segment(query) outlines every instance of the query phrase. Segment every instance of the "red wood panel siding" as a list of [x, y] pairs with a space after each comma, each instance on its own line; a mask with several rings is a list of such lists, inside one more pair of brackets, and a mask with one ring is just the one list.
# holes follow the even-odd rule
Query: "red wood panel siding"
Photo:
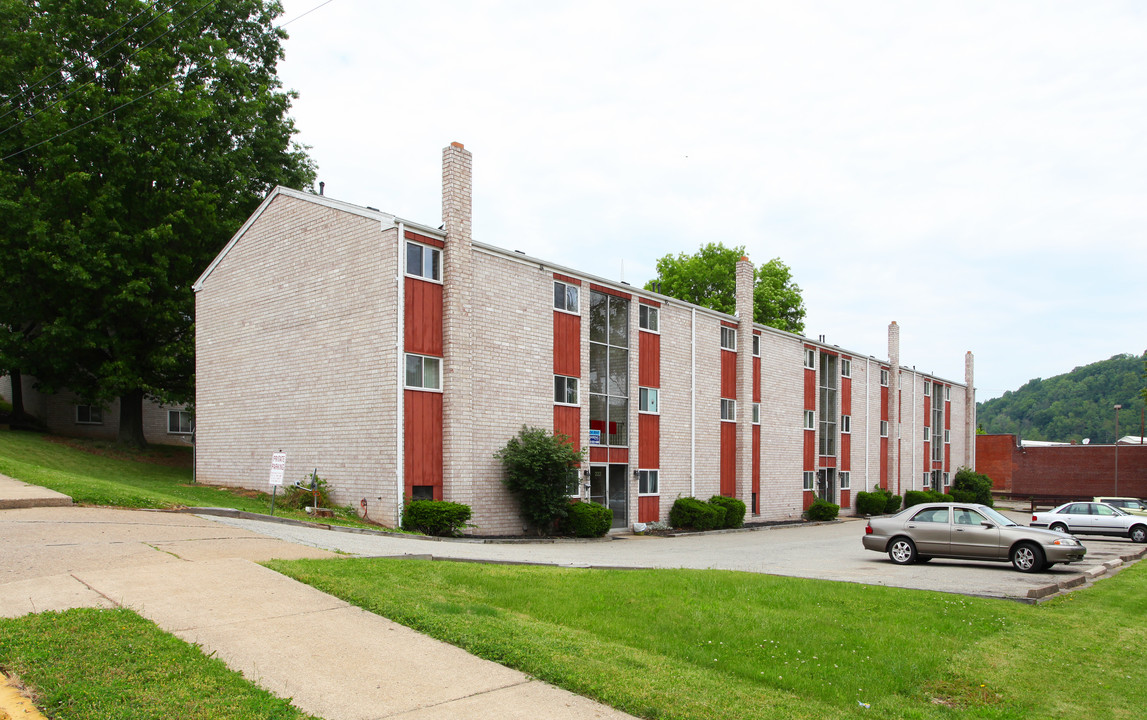
[[848, 415], [852, 415], [852, 378], [841, 378], [841, 414]]
[[736, 423], [730, 422], [721, 422], [720, 463], [720, 494], [727, 497], [734, 497], [736, 486]]
[[760, 470], [761, 448], [761, 428], [759, 424], [752, 427], [752, 488], [751, 492], [756, 496], [756, 504], [751, 508], [751, 512], [758, 515], [760, 511]]
[[951, 444], [945, 444], [944, 450], [944, 454], [943, 469], [947, 471], [951, 469], [951, 463], [950, 459], [951, 453]]
[[930, 396], [924, 396], [924, 425], [931, 425], [931, 400]]
[[609, 448], [608, 459], [609, 463], [628, 464], [629, 462], [629, 452], [628, 448]]
[[639, 332], [639, 385], [652, 388], [660, 388], [661, 342], [661, 335], [648, 332]]
[[844, 434], [842, 433], [840, 437], [840, 467], [841, 471], [851, 471], [851, 434]]
[[442, 298], [443, 285], [409, 277], [405, 279], [405, 352], [442, 357], [443, 353], [442, 328], [443, 308]]
[[574, 377], [580, 377], [581, 353], [580, 345], [581, 333], [580, 328], [581, 320], [580, 316], [556, 311], [553, 314], [553, 361], [554, 373]]
[[944, 413], [945, 423], [945, 429], [950, 431], [951, 427], [951, 401], [945, 401]]
[[726, 321], [721, 321], [721, 325], [730, 328], [737, 329], [740, 327], [737, 323]]
[[811, 506], [815, 498], [814, 491], [803, 491], [803, 510], [808, 510]]
[[643, 304], [655, 307], [661, 307], [662, 303], [654, 300], [642, 297], [638, 299], [640, 303]]
[[761, 357], [753, 357], [753, 402], [761, 402]]
[[[735, 352], [725, 350], [721, 350], [721, 398], [734, 399], [737, 397], [736, 386], [736, 362], [737, 356]], [[739, 412], [744, 412], [744, 409], [739, 409]]]
[[443, 478], [443, 446], [442, 419], [443, 397], [441, 393], [405, 390], [404, 415], [404, 481], [407, 496], [411, 495], [413, 486], [434, 485], [434, 499], [441, 499]]
[[889, 388], [883, 385], [880, 389], [880, 420], [889, 420]]
[[639, 414], [639, 422], [638, 431], [639, 435], [638, 460], [638, 469], [659, 469], [659, 451], [660, 439], [659, 426], [660, 416], [648, 414]]
[[816, 469], [816, 444], [815, 431], [811, 430], [804, 431], [803, 468], [806, 471], [811, 471]]
[[888, 466], [888, 453], [889, 449], [887, 436], [880, 438], [880, 467], [879, 472], [880, 486], [887, 489], [889, 481]]
[[660, 516], [659, 505], [660, 496], [654, 495], [640, 496], [638, 500], [638, 522], [646, 523], [657, 522]]
[[930, 442], [923, 442], [923, 454], [922, 456], [925, 469], [931, 470], [932, 464], [930, 450]]
[[563, 433], [570, 438], [572, 447], [576, 450], [580, 450], [580, 407], [555, 405], [553, 409], [554, 413], [554, 424], [553, 429], [555, 434]]
[[837, 467], [837, 458], [834, 456], [819, 456], [819, 463], [820, 467], [825, 468], [833, 468]]
[[[817, 390], [816, 385], [816, 375], [815, 370], [806, 368], [804, 380], [804, 410], [815, 410]], [[801, 421], [803, 423], [803, 417]]]
[[851, 489], [846, 489], [840, 491], [841, 508], [847, 508], [851, 507]]
[[441, 249], [445, 249], [445, 244], [443, 240], [423, 235], [407, 230], [405, 234], [406, 239], [418, 242]]
[[590, 449], [590, 463], [605, 463], [609, 461], [609, 456], [608, 447], [592, 446]]
[[560, 274], [555, 272], [552, 277], [556, 280], [571, 284], [580, 286], [582, 283], [582, 281], [578, 279], [573, 277]]
[[590, 283], [591, 290], [611, 295], [629, 300], [633, 297], [631, 294], [610, 288]]

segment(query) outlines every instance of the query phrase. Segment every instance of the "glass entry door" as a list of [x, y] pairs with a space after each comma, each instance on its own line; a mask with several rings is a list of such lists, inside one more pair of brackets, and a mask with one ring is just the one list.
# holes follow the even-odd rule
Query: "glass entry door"
[[590, 469], [590, 500], [608, 507], [613, 513], [612, 528], [627, 528], [628, 470], [628, 465], [622, 464], [611, 464], [609, 465], [593, 465]]
[[836, 503], [836, 477], [834, 468], [825, 468], [818, 471], [817, 480], [817, 496], [821, 499], [825, 500], [831, 503]]

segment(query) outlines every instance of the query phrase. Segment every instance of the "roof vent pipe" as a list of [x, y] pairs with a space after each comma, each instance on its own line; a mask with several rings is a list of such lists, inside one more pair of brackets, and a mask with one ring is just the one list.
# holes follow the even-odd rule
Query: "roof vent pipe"
[[319, 183], [319, 195], [322, 196], [326, 193], [324, 193], [325, 186], [325, 182], [321, 181]]

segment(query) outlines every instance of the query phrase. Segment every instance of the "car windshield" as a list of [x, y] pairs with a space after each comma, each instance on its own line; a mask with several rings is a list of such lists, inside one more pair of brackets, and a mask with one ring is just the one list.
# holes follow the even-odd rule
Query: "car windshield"
[[1015, 526], [1017, 524], [993, 509], [987, 507], [983, 507], [978, 509], [979, 512], [994, 522], [1001, 526]]

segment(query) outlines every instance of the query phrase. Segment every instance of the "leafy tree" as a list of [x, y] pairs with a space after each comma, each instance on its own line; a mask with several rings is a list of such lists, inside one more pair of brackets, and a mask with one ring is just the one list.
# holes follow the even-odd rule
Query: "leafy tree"
[[0, 0], [0, 268], [0, 370], [34, 375], [48, 392], [67, 387], [94, 404], [121, 398], [120, 440], [143, 446], [142, 403], [146, 397], [168, 402], [190, 401], [193, 391], [193, 281], [269, 190], [276, 184], [305, 187], [313, 183], [314, 169], [303, 148], [292, 142], [295, 126], [287, 114], [294, 94], [284, 91], [275, 71], [286, 34], [272, 25], [282, 7], [266, 0], [227, 0], [165, 5], [137, 0]]
[[540, 428], [530, 428], [523, 426], [518, 435], [512, 438], [495, 455], [502, 463], [506, 472], [504, 482], [507, 488], [518, 497], [522, 516], [542, 534], [551, 534], [556, 523], [566, 518], [570, 507], [570, 496], [578, 492], [578, 466], [584, 459], [584, 450], [575, 450], [564, 434], [553, 435]]
[[[693, 254], [664, 255], [657, 262], [658, 278], [645, 283], [645, 289], [654, 290], [673, 297], [730, 314], [735, 313], [736, 264], [745, 253], [744, 245], [728, 249], [721, 243], [708, 243]], [[754, 288], [754, 322], [799, 334], [804, 328], [805, 308], [799, 286], [793, 282], [790, 269], [777, 257], [755, 269]]]

